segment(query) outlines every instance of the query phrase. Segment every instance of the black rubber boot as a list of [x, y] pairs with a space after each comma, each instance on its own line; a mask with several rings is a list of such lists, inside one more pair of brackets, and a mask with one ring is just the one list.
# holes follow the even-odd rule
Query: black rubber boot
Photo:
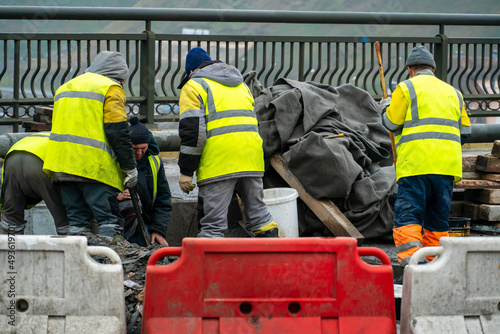
[[277, 238], [278, 236], [278, 230], [277, 228], [273, 228], [273, 229], [263, 232], [260, 233], [254, 236], [258, 237], [273, 238]]

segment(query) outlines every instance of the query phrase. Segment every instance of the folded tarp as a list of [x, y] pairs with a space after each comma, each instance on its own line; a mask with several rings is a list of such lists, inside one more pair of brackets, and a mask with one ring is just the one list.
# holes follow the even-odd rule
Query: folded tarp
[[[254, 76], [247, 75], [246, 80], [255, 96], [255, 109], [259, 123], [259, 131], [263, 141], [264, 152], [266, 160], [276, 153], [282, 154], [289, 168], [313, 197], [331, 199], [366, 239], [391, 235], [393, 220], [393, 208], [388, 202], [389, 196], [395, 189], [395, 174], [389, 133], [381, 123], [380, 108], [368, 92], [349, 84], [334, 88], [330, 86], [312, 82], [302, 82], [283, 78], [279, 79], [270, 87], [263, 89]], [[305, 221], [302, 235], [328, 235], [329, 231], [320, 224]]]

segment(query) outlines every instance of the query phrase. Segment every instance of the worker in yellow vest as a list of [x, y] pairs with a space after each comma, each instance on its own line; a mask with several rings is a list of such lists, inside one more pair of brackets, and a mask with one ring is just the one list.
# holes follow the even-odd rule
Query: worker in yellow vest
[[234, 67], [217, 60], [213, 61], [204, 49], [196, 46], [187, 53], [185, 66], [186, 76], [179, 87], [181, 91], [179, 104], [180, 110], [179, 133], [181, 140], [181, 145], [178, 163], [181, 174], [179, 180], [180, 188], [187, 193], [195, 188], [192, 180], [195, 170], [199, 189], [199, 198], [203, 208], [204, 216], [200, 221], [201, 229], [197, 237], [218, 238], [224, 237], [223, 231], [227, 229], [227, 218], [228, 208], [235, 189], [241, 196], [247, 220], [247, 227], [256, 237], [278, 237], [278, 229], [263, 200], [263, 187], [262, 178], [264, 170], [264, 158], [261, 138], [258, 132], [258, 124], [254, 109], [254, 102], [251, 92], [244, 82], [241, 73]]
[[135, 243], [141, 246], [156, 243], [168, 246], [166, 239], [166, 233], [172, 212], [170, 188], [165, 173], [165, 169], [163, 163], [158, 155], [160, 153], [160, 149], [154, 137], [144, 124], [140, 123], [138, 117], [134, 116], [130, 120], [130, 134], [138, 171], [137, 192], [139, 196], [142, 209], [142, 216], [146, 233], [148, 240], [147, 244], [142, 236], [141, 229], [136, 218], [136, 213], [131, 198], [130, 191], [127, 189], [117, 197], [120, 205], [120, 211], [125, 220], [124, 238], [130, 242]]
[[51, 182], [50, 178], [42, 169], [50, 133], [46, 132], [40, 132], [25, 137], [16, 142], [9, 150], [4, 158], [2, 173], [1, 207], [3, 215], [0, 225], [0, 234], [24, 234], [26, 222], [24, 209], [29, 209], [43, 200], [52, 216], [55, 222], [56, 230], [59, 235], [65, 235], [69, 232], [65, 209], [62, 203], [59, 187]]
[[62, 85], [55, 94], [52, 129], [43, 166], [45, 172], [53, 174], [52, 181], [60, 184], [63, 203], [66, 209], [69, 223], [69, 235], [90, 231], [91, 216], [94, 216], [99, 226], [98, 234], [111, 240], [122, 233], [123, 220], [120, 215], [116, 195], [125, 188], [136, 186], [137, 178], [136, 164], [131, 143], [125, 105], [125, 93], [122, 86], [128, 76], [128, 67], [124, 58], [120, 52], [102, 51], [95, 58], [89, 68], [82, 74]]
[[[448, 236], [449, 227], [448, 223], [454, 183], [459, 182], [462, 177], [462, 159], [461, 146], [471, 134], [470, 121], [466, 113], [462, 95], [458, 90], [434, 76], [436, 65], [432, 54], [423, 46], [416, 46], [407, 58], [406, 64], [410, 79], [401, 82], [394, 91], [388, 107], [383, 111], [382, 120], [385, 127], [394, 133], [397, 158], [396, 169], [398, 188], [395, 211], [393, 234], [399, 261], [402, 266], [408, 264], [411, 256], [420, 248], [430, 246], [438, 246], [440, 237]], [[433, 259], [428, 257], [428, 261]]]

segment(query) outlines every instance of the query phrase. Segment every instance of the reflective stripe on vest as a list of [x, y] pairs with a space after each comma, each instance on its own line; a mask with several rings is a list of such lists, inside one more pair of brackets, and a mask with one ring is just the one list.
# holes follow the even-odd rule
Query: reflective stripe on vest
[[197, 172], [197, 179], [198, 183], [211, 178], [237, 173], [252, 172], [264, 172], [262, 140], [258, 132], [258, 122], [253, 107], [253, 98], [246, 84], [242, 83], [235, 87], [228, 87], [207, 78], [193, 78], [188, 82], [198, 93], [205, 108], [205, 115], [207, 139], [202, 154]]
[[107, 139], [104, 129], [104, 102], [108, 91], [111, 86], [120, 86], [116, 82], [104, 76], [93, 73], [85, 73], [67, 82], [58, 89], [54, 98], [54, 106], [52, 130], [47, 148], [46, 158], [44, 164], [44, 171], [48, 173], [60, 172], [95, 180], [123, 191], [123, 183], [124, 175], [117, 161], [114, 153]]
[[154, 203], [157, 193], [157, 186], [158, 174], [160, 167], [160, 158], [156, 155], [149, 155], [148, 160], [149, 158], [150, 166], [152, 171], [153, 179], [153, 200], [152, 202]]
[[418, 75], [399, 84], [408, 101], [408, 109], [403, 127], [394, 132], [398, 158], [396, 168], [397, 178], [428, 174], [454, 175], [454, 182], [460, 181], [462, 174], [460, 128], [461, 130], [461, 113], [463, 105], [463, 100], [460, 93], [453, 87], [430, 75]]

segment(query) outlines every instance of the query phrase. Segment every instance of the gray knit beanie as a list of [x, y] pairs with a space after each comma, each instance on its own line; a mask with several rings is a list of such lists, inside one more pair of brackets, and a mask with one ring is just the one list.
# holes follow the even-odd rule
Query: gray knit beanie
[[435, 69], [436, 68], [436, 64], [434, 60], [433, 56], [424, 46], [420, 45], [413, 48], [412, 52], [410, 54], [407, 59], [406, 64], [407, 67], [418, 65], [427, 65]]

